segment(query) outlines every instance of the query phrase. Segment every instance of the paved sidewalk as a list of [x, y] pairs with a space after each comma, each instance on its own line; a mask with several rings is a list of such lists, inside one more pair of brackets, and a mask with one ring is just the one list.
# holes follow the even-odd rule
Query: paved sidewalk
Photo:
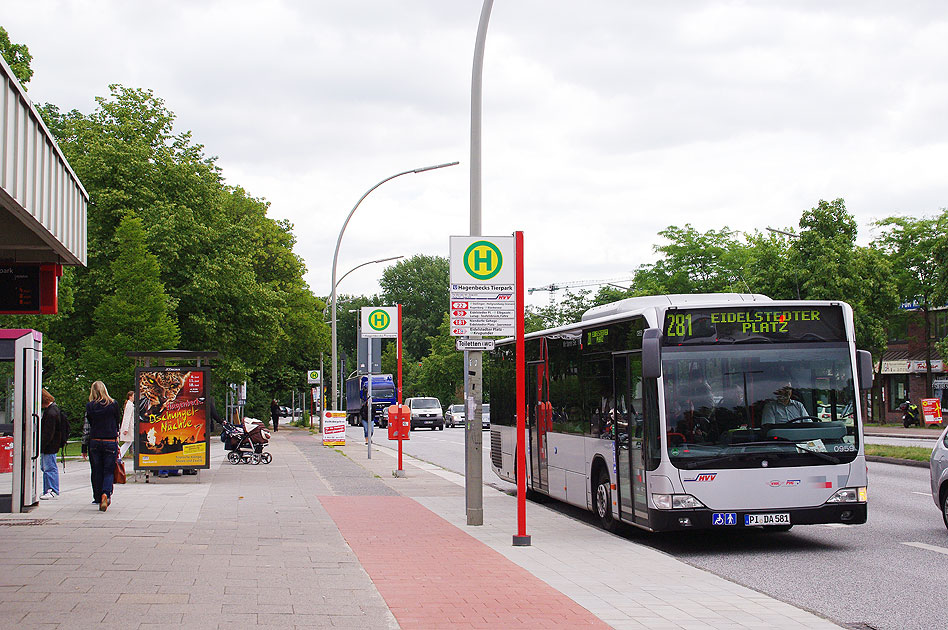
[[751, 628], [837, 628], [829, 621], [689, 566], [669, 556], [589, 526], [537, 504], [528, 504], [528, 529], [534, 545], [520, 549], [510, 546], [515, 524], [514, 498], [485, 486], [483, 527], [466, 527], [462, 476], [405, 457], [407, 478], [393, 478], [394, 451], [379, 445], [369, 461], [363, 443], [336, 449], [324, 448], [307, 431], [288, 429], [275, 433], [269, 449], [274, 463], [256, 466], [224, 463], [220, 442], [212, 442], [213, 467], [196, 477], [178, 477], [156, 483], [131, 483], [116, 490], [112, 506], [103, 514], [91, 502], [87, 464], [70, 463], [62, 481], [63, 494], [57, 501], [44, 501], [29, 514], [0, 515], [0, 628], [127, 629], [360, 628], [503, 628], [596, 627], [672, 629]]

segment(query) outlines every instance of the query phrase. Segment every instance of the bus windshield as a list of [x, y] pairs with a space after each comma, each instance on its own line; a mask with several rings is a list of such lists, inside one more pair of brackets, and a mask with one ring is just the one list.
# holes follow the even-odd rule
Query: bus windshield
[[671, 348], [663, 349], [663, 372], [666, 432], [668, 456], [676, 467], [687, 469], [709, 466], [720, 468], [759, 467], [763, 465], [794, 466], [849, 462], [855, 458], [858, 449], [854, 407], [855, 388], [849, 350], [845, 343], [801, 345], [788, 344]]

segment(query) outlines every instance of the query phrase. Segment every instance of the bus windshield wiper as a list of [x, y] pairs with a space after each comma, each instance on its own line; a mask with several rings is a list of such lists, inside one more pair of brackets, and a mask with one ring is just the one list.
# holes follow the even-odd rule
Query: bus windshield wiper
[[[812, 454], [832, 463], [836, 464], [841, 463], [839, 459], [826, 453], [805, 447], [795, 441], [781, 436], [768, 440], [732, 444], [731, 446], [743, 446], [747, 445], [756, 446], [768, 445], [776, 443], [786, 444], [787, 443], [793, 444], [794, 447], [809, 454]], [[790, 454], [785, 451], [776, 451], [775, 455], [785, 455]]]
[[[688, 470], [751, 456], [781, 456], [795, 454], [783, 450], [770, 452], [755, 451], [731, 453], [724, 455], [693, 461], [685, 462], [681, 465]], [[829, 454], [804, 447], [785, 437], [780, 437], [768, 440], [745, 442], [731, 444], [730, 447], [757, 446], [770, 446], [776, 444], [780, 444], [784, 446], [792, 444], [795, 448], [818, 457], [826, 461], [836, 464], [840, 463], [839, 459]]]
[[743, 452], [739, 453], [734, 453], [708, 458], [704, 458], [693, 461], [684, 462], [680, 465], [686, 469], [692, 469], [705, 467], [728, 461], [744, 458], [751, 455], [761, 455], [758, 453], [754, 453]]

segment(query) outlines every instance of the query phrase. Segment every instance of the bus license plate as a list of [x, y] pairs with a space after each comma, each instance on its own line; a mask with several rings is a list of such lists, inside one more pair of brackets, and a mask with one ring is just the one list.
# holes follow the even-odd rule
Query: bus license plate
[[760, 526], [783, 525], [791, 525], [790, 513], [774, 513], [772, 514], [745, 514], [745, 526]]

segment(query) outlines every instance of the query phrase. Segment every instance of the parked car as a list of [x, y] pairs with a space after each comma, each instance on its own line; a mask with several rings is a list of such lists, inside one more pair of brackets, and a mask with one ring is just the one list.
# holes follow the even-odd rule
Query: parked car
[[451, 404], [444, 414], [444, 419], [446, 426], [451, 427], [460, 426], [464, 427], [465, 417], [465, 408], [463, 404]]
[[490, 429], [490, 404], [485, 402], [482, 406], [482, 429]]
[[432, 430], [444, 430], [444, 417], [441, 404], [437, 398], [431, 397], [413, 397], [406, 400], [405, 404], [409, 407], [411, 415], [410, 424], [410, 430], [422, 427], [430, 427]]
[[930, 457], [930, 466], [932, 497], [939, 508], [946, 526], [948, 528], [948, 429], [945, 429], [937, 441]]

